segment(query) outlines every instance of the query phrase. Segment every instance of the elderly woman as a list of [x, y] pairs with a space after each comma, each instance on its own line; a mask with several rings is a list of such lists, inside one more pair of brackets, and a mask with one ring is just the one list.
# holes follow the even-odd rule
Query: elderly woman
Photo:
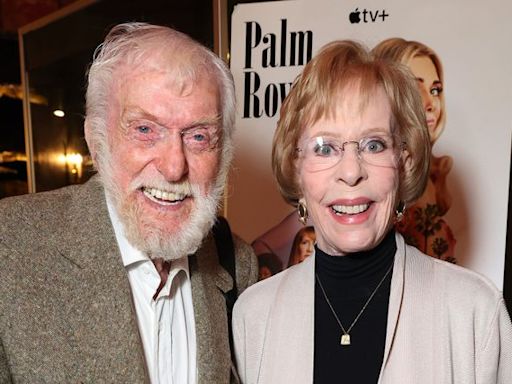
[[233, 324], [236, 358], [243, 383], [429, 383], [512, 383], [512, 326], [500, 292], [485, 278], [455, 265], [427, 256], [405, 243], [403, 237], [394, 231], [394, 223], [403, 216], [403, 207], [422, 195], [428, 177], [430, 153], [429, 135], [421, 99], [414, 79], [407, 68], [397, 63], [377, 59], [359, 44], [348, 41], [337, 41], [327, 45], [308, 63], [283, 104], [273, 146], [273, 167], [282, 194], [287, 201], [296, 205], [303, 222], [308, 215], [316, 231], [315, 253], [300, 263], [246, 290], [235, 306]]
[[[413, 205], [409, 207], [404, 218], [397, 226], [398, 231], [403, 235], [407, 242], [427, 254], [447, 261], [456, 262], [455, 253], [455, 239], [450, 227], [444, 218], [451, 205], [451, 194], [447, 186], [447, 177], [452, 167], [452, 158], [448, 156], [432, 156], [426, 189], [422, 195]], [[445, 126], [446, 117], [444, 95], [444, 77], [441, 61], [437, 54], [429, 47], [422, 43], [415, 41], [410, 41], [400, 38], [390, 38], [381, 42], [372, 50], [375, 57], [397, 61], [408, 66], [416, 79], [416, 83], [422, 99], [428, 127], [431, 147], [435, 143], [443, 131]]]

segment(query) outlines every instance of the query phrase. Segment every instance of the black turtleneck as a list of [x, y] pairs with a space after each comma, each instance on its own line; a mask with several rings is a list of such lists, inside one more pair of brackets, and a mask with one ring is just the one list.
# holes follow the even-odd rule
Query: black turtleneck
[[[350, 332], [351, 346], [340, 345], [340, 338], [343, 333], [328, 304], [317, 281], [315, 285], [315, 317], [314, 384], [327, 384], [343, 382], [350, 383], [377, 383], [384, 354], [390, 286], [392, 270], [386, 278]], [[315, 270], [337, 315], [346, 331], [360, 312], [366, 302], [393, 263], [396, 250], [395, 234], [392, 230], [375, 249], [343, 256], [330, 256], [315, 246]]]

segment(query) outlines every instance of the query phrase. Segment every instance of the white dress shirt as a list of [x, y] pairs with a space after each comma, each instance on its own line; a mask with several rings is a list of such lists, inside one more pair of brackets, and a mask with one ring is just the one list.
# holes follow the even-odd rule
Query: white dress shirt
[[122, 225], [113, 207], [108, 203], [109, 212], [121, 254], [124, 265], [127, 271], [135, 306], [140, 333], [151, 383], [156, 384], [195, 384], [197, 379], [195, 321], [194, 316], [188, 258], [185, 257], [172, 261], [167, 281], [155, 300], [153, 298], [161, 281], [159, 273], [151, 260], [144, 254], [132, 246], [124, 235]]

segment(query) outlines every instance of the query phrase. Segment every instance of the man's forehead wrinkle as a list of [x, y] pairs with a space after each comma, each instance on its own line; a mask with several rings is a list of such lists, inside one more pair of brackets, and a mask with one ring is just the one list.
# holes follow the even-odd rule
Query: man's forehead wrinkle
[[141, 119], [158, 122], [155, 116], [148, 112], [138, 106], [125, 106], [121, 112], [120, 121], [120, 125], [125, 128], [129, 125], [132, 121]]
[[123, 108], [121, 115], [121, 125], [126, 126], [131, 122], [135, 120], [147, 120], [155, 123], [161, 126], [165, 126], [170, 122], [163, 121], [158, 117], [154, 114], [137, 105], [128, 105]]
[[136, 61], [123, 59], [113, 73], [113, 83], [117, 85], [117, 88], [130, 87], [130, 79], [147, 76], [153, 74], [161, 74], [165, 76], [165, 86], [175, 90], [177, 94], [183, 95], [190, 92], [196, 80], [189, 76], [185, 76], [172, 62], [166, 61], [152, 54], [150, 56], [142, 58]]
[[[136, 105], [128, 105], [123, 110], [121, 116], [121, 125], [125, 126], [131, 121], [139, 119], [146, 119], [154, 122], [162, 126], [167, 127], [175, 122], [169, 121], [163, 121], [150, 112]], [[181, 127], [176, 127], [182, 129], [189, 129], [200, 126], [211, 125], [218, 125], [222, 122], [222, 117], [219, 113], [211, 115], [203, 116], [199, 116], [196, 118], [192, 118], [190, 122], [183, 123]], [[181, 116], [176, 119], [181, 120]]]
[[119, 79], [129, 79], [136, 76], [143, 76], [150, 73], [159, 73], [165, 75], [166, 79], [165, 81], [166, 87], [172, 88], [179, 96], [187, 96], [191, 94], [197, 84], [205, 81], [209, 83], [216, 84], [217, 88], [221, 88], [218, 80], [214, 75], [209, 67], [207, 67], [204, 59], [197, 52], [195, 47], [184, 41], [170, 44], [164, 39], [160, 39], [143, 46], [137, 47], [137, 52], [129, 55], [121, 60], [113, 75]]
[[[177, 96], [184, 97], [190, 96], [194, 91], [195, 87], [200, 83], [202, 78], [208, 79], [207, 74], [199, 74], [193, 77], [184, 75], [178, 70], [172, 66], [154, 65], [141, 65], [136, 68], [132, 67], [128, 67], [124, 69], [126, 75], [120, 74], [118, 78], [124, 78], [133, 79], [140, 77], [148, 76], [152, 74], [158, 74], [163, 75], [164, 79], [160, 82], [160, 86], [170, 91]], [[123, 83], [119, 82], [119, 88], [125, 87], [130, 87], [130, 83]]]
[[183, 127], [184, 130], [191, 129], [201, 126], [219, 126], [222, 119], [221, 115], [217, 114], [218, 115], [211, 116], [207, 116], [200, 118], [199, 118]]

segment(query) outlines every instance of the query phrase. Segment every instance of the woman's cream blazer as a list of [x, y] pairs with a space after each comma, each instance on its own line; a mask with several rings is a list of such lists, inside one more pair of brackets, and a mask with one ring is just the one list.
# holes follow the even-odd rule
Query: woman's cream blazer
[[[415, 383], [440, 384], [444, 383], [469, 384], [512, 383], [512, 325], [501, 294], [489, 280], [474, 272], [428, 256], [405, 244], [402, 235], [396, 234], [397, 247], [391, 285], [384, 357], [379, 380], [380, 384]], [[314, 324], [314, 269], [315, 259], [313, 255], [301, 263], [250, 287], [241, 296], [234, 307], [233, 330], [238, 370], [244, 384], [311, 384], [313, 380]]]

